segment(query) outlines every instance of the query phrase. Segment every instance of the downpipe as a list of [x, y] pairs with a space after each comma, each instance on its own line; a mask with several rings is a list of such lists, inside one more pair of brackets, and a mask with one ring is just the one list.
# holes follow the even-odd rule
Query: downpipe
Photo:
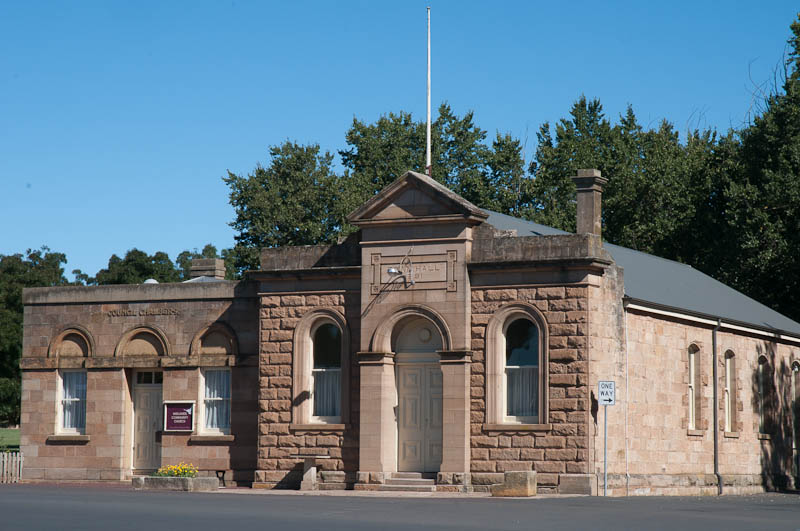
[[718, 490], [718, 495], [723, 495], [723, 486], [722, 477], [719, 472], [719, 424], [718, 415], [719, 411], [718, 396], [718, 372], [717, 333], [721, 327], [721, 319], [717, 318], [717, 323], [712, 332], [712, 366], [713, 394], [713, 431], [714, 453], [714, 474], [716, 478]]

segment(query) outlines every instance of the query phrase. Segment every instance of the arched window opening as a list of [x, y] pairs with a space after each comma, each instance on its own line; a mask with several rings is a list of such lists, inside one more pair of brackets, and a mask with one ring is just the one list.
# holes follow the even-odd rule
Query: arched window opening
[[341, 413], [341, 357], [342, 337], [341, 330], [331, 322], [324, 322], [314, 329], [312, 338], [313, 362], [312, 376], [313, 380], [313, 416], [322, 419], [333, 417], [339, 417]]
[[724, 431], [729, 432], [735, 431], [735, 357], [733, 352], [727, 350], [724, 360]]
[[688, 430], [694, 430], [698, 429], [699, 423], [699, 406], [700, 402], [699, 397], [700, 390], [699, 381], [699, 372], [698, 368], [699, 348], [695, 345], [690, 345], [688, 353]]
[[510, 322], [505, 331], [506, 417], [511, 420], [524, 418], [526, 422], [538, 422], [539, 398], [539, 332], [537, 326], [529, 320], [522, 318]]
[[757, 376], [758, 396], [757, 406], [758, 408], [759, 433], [766, 434], [767, 430], [768, 394], [770, 390], [769, 371], [768, 362], [765, 356], [760, 356], [758, 360]]

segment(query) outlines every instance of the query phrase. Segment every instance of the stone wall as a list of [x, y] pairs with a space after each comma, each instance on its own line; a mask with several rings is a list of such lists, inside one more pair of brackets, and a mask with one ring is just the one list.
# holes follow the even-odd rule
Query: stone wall
[[[587, 285], [569, 286], [482, 288], [472, 288], [472, 317], [471, 456], [471, 479], [475, 490], [487, 490], [489, 485], [503, 482], [503, 472], [514, 470], [536, 470], [539, 489], [544, 492], [555, 491], [559, 484], [559, 476], [566, 474], [585, 474], [589, 472], [589, 439], [587, 431], [589, 413], [587, 343], [588, 325]], [[511, 425], [508, 430], [485, 426], [486, 394], [486, 326], [493, 314], [503, 306], [516, 301], [523, 301], [539, 309], [547, 320], [549, 337], [549, 385], [548, 394], [549, 418], [546, 422], [551, 427], [535, 431], [515, 431]]]
[[125, 464], [129, 463], [130, 449], [125, 453], [124, 434], [126, 421], [125, 408], [125, 377], [122, 369], [87, 372], [87, 397], [92, 397], [86, 408], [86, 433], [90, 438], [53, 435], [56, 428], [56, 416], [57, 376], [55, 371], [24, 371], [22, 376], [21, 449], [25, 457], [24, 480], [125, 480]]
[[[297, 454], [312, 454], [330, 457], [320, 461], [319, 467], [324, 482], [343, 488], [345, 483], [353, 483], [358, 466], [358, 425], [359, 379], [355, 357], [359, 342], [359, 293], [339, 291], [272, 295], [263, 295], [260, 300], [260, 319], [258, 449], [257, 468], [254, 486], [264, 488], [296, 488], [301, 481], [303, 460]], [[303, 316], [312, 311], [321, 308], [331, 309], [344, 316], [348, 324], [350, 340], [350, 362], [348, 367], [350, 382], [349, 411], [345, 411], [347, 403], [343, 404], [342, 418], [350, 420], [347, 424], [329, 426], [299, 425], [293, 423], [292, 412], [293, 401], [303, 400], [293, 395], [293, 345], [295, 327]]]
[[[717, 490], [713, 467], [713, 431], [712, 326], [637, 310], [628, 310], [627, 315], [628, 358], [615, 373], [617, 385], [617, 405], [609, 408], [609, 484], [612, 495], [661, 494], [716, 494]], [[723, 326], [718, 335], [719, 429], [719, 462], [725, 493], [746, 493], [790, 485], [791, 457], [791, 364], [800, 357], [800, 345], [774, 342], [763, 336], [727, 329]], [[756, 379], [758, 358], [764, 354], [774, 368], [775, 395], [770, 409], [774, 414], [767, 434], [759, 434]], [[698, 345], [701, 380], [701, 422], [696, 430], [688, 430], [688, 369], [686, 352], [691, 344]], [[735, 354], [735, 431], [724, 433], [724, 354], [729, 350]], [[597, 469], [602, 473], [602, 413], [595, 440]], [[627, 405], [627, 453], [625, 444], [626, 404], [624, 393], [627, 371], [630, 400]], [[630, 477], [626, 488], [626, 471]]]
[[[246, 483], [252, 481], [256, 450], [257, 386], [257, 311], [256, 300], [245, 283], [219, 282], [209, 283], [26, 289], [24, 293], [23, 378], [21, 429], [21, 448], [26, 457], [25, 475], [27, 479], [120, 480], [130, 477], [133, 429], [131, 389], [135, 369], [164, 371], [163, 399], [199, 400], [201, 396], [198, 377], [200, 367], [232, 367], [232, 433], [236, 448], [226, 441], [214, 441], [193, 435], [162, 435], [162, 465], [185, 461], [198, 466], [203, 474], [213, 474], [218, 470], [226, 470], [226, 478]], [[58, 369], [83, 369], [87, 370], [86, 425], [83, 435], [73, 436], [57, 433]], [[235, 336], [236, 352], [208, 355], [192, 350], [192, 343], [211, 323], [218, 323]], [[120, 349], [129, 331], [139, 327], [154, 331], [163, 341], [163, 351], [158, 355], [126, 355]], [[64, 330], [77, 330], [86, 341], [85, 349], [58, 350]]]

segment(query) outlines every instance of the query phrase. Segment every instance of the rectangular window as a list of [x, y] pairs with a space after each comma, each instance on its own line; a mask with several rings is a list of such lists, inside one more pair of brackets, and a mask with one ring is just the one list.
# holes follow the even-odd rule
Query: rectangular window
[[70, 371], [61, 373], [61, 431], [69, 433], [83, 433], [85, 430], [86, 412], [86, 372], [82, 371]]
[[230, 428], [231, 384], [231, 374], [229, 370], [206, 370], [204, 373], [204, 426], [206, 431], [227, 433]]

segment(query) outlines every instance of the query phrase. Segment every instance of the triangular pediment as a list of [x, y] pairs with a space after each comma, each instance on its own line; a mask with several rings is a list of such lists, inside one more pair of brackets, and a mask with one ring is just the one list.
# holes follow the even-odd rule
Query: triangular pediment
[[426, 175], [409, 171], [379, 192], [358, 209], [348, 216], [348, 221], [355, 225], [364, 225], [374, 223], [408, 222], [430, 220], [452, 221], [463, 220], [471, 224], [480, 223], [488, 217], [487, 213]]

